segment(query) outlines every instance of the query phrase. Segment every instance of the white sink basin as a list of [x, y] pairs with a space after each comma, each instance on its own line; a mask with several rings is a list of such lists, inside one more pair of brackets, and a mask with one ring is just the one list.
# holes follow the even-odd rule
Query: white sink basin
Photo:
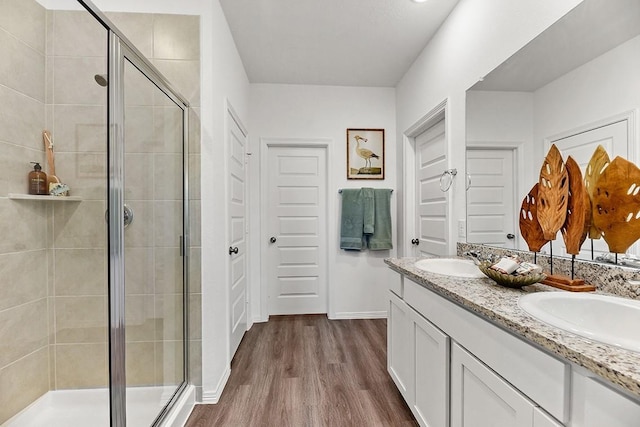
[[597, 341], [634, 351], [640, 352], [640, 301], [616, 297], [593, 294], [579, 294], [560, 292], [541, 292], [522, 296], [517, 303], [523, 310], [540, 320], [551, 325]]
[[430, 258], [416, 261], [415, 268], [432, 273], [455, 277], [472, 278], [479, 278], [486, 277], [471, 260], [451, 258]]

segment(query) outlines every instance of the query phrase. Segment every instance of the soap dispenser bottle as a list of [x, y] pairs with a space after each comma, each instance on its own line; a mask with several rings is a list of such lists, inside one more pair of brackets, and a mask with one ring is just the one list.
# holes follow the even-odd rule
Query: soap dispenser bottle
[[34, 164], [34, 168], [28, 175], [28, 188], [29, 194], [34, 195], [47, 195], [47, 179], [46, 175], [43, 171], [39, 163], [35, 162], [30, 162]]

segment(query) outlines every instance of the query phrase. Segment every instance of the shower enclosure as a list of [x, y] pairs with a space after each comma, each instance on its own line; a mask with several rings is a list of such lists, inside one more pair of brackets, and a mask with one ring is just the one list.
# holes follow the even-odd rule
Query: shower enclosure
[[[92, 4], [79, 1], [76, 10], [50, 10], [33, 0], [8, 0], [0, 3], [0, 49], [5, 59], [0, 64], [0, 220], [3, 239], [0, 248], [0, 425], [66, 426], [71, 425], [112, 426], [161, 425], [189, 386], [187, 317], [189, 242], [189, 102], [163, 77], [145, 56], [168, 58], [159, 48], [163, 37], [157, 32], [170, 26], [172, 16], [116, 13], [106, 16]], [[33, 196], [26, 193], [30, 162], [39, 162], [51, 181], [59, 180], [70, 188], [69, 196]], [[138, 29], [150, 22], [153, 51], [143, 54], [144, 42], [134, 46], [112, 22]], [[51, 131], [51, 142], [43, 138], [43, 130]]]

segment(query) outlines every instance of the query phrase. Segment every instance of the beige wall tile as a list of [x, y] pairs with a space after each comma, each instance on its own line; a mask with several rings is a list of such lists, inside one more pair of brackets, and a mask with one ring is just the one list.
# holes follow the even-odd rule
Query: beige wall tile
[[106, 128], [107, 117], [106, 106], [87, 106], [65, 105], [55, 105], [54, 110], [52, 135], [56, 154], [63, 152], [92, 152], [97, 153], [106, 152], [106, 143], [107, 139]]
[[97, 387], [106, 387], [108, 383], [108, 369], [107, 356], [108, 348], [106, 343], [95, 343], [91, 344], [60, 344], [56, 345], [56, 389], [92, 388]]
[[53, 92], [55, 104], [66, 104], [97, 105], [101, 106], [106, 104], [107, 88], [99, 85], [95, 82], [94, 77], [97, 74], [106, 74], [106, 58], [98, 57], [83, 58], [61, 57], [54, 57], [54, 77]]
[[0, 396], [2, 396], [2, 405], [0, 405], [0, 425], [4, 422], [16, 414], [34, 401], [48, 391], [49, 387], [48, 368], [48, 353], [47, 348], [43, 348], [12, 364], [0, 369]]
[[189, 200], [201, 200], [201, 154], [189, 155], [189, 156]]
[[193, 106], [200, 106], [200, 62], [196, 60], [174, 60], [154, 59], [153, 63], [160, 71], [176, 88], [189, 102]]
[[105, 220], [106, 204], [104, 201], [88, 201], [86, 200], [79, 203], [70, 202], [64, 203], [56, 203], [54, 207], [54, 241], [55, 247], [63, 249], [86, 248], [106, 248], [107, 229]]
[[192, 247], [201, 247], [201, 204], [200, 200], [190, 200], [189, 203], [190, 225], [190, 238]]
[[45, 125], [45, 109], [43, 103], [6, 87], [0, 84], [0, 97], [3, 101], [0, 107], [0, 140], [2, 141], [36, 150], [43, 151], [42, 132]]
[[201, 340], [190, 340], [189, 343], [189, 363], [188, 367], [189, 371], [189, 382], [198, 387], [202, 385], [202, 344]]
[[142, 154], [126, 153], [125, 156], [125, 200], [153, 200], [154, 196], [154, 171], [153, 167], [154, 159], [154, 155], [150, 154]]
[[0, 312], [0, 367], [3, 367], [39, 349], [48, 345], [47, 315], [43, 315], [47, 312], [47, 302], [45, 297], [41, 299], [9, 309]]
[[189, 273], [189, 287], [188, 291], [192, 294], [197, 294], [201, 293], [201, 270], [202, 266], [201, 261], [201, 248], [192, 246], [189, 250], [189, 267], [188, 265]]
[[155, 248], [154, 251], [155, 256], [154, 260], [155, 272], [155, 290], [156, 294], [173, 294], [183, 292], [183, 257], [180, 256], [179, 248]]
[[0, 255], [0, 299], [0, 312], [11, 307], [26, 303], [30, 301], [41, 299], [47, 297], [47, 257], [46, 250], [42, 249], [33, 251], [12, 253]]
[[103, 296], [107, 294], [107, 257], [105, 249], [55, 249], [55, 267], [54, 271], [55, 283], [55, 296]]
[[183, 294], [162, 294], [156, 296], [156, 316], [158, 320], [156, 332], [156, 340], [160, 341], [167, 340], [180, 340], [184, 337], [183, 329], [184, 325], [183, 320]]
[[126, 374], [128, 386], [134, 386], [155, 385], [155, 365], [154, 342], [134, 342], [126, 344]]
[[153, 156], [154, 162], [154, 180], [153, 178], [154, 190], [153, 192], [155, 200], [182, 200], [183, 196], [183, 158], [182, 154], [156, 154]]
[[39, 201], [20, 201], [5, 199], [0, 199], [0, 237], [0, 254], [14, 252], [33, 250], [44, 249], [46, 244], [46, 225], [47, 221], [46, 210], [46, 205]]
[[190, 294], [189, 297], [189, 340], [198, 340], [202, 338], [202, 294]]
[[188, 150], [190, 154], [200, 154], [201, 150], [201, 120], [200, 116], [201, 112], [199, 107], [190, 107], [189, 110], [189, 150]]
[[182, 153], [184, 150], [184, 143], [183, 110], [174, 104], [171, 106], [154, 107], [154, 134], [153, 138], [156, 142], [155, 149], [156, 152], [171, 153]]
[[153, 14], [132, 13], [106, 12], [106, 15], [125, 36], [146, 58], [151, 58], [153, 53]]
[[0, 159], [0, 196], [7, 196], [8, 193], [20, 193], [24, 194], [28, 193], [28, 175], [33, 169], [32, 161], [40, 163], [44, 171], [44, 153], [40, 151], [13, 145], [8, 143], [0, 142], [0, 150], [1, 154]]
[[126, 295], [130, 295], [153, 294], [154, 290], [154, 249], [149, 247], [135, 248], [129, 247], [125, 249], [125, 269]]
[[73, 296], [69, 297], [55, 297], [56, 329], [56, 344], [71, 343], [105, 343], [107, 339], [107, 322], [108, 318], [106, 310], [107, 305], [106, 296]]
[[163, 385], [171, 385], [178, 386], [184, 379], [184, 354], [182, 341], [164, 341], [155, 343], [155, 348], [156, 384]]
[[178, 201], [158, 201], [154, 203], [154, 228], [153, 232], [155, 236], [155, 247], [179, 247], [179, 237], [182, 233], [182, 203]]
[[85, 200], [106, 200], [107, 188], [107, 157], [106, 153], [87, 153], [85, 152], [73, 153], [62, 152], [64, 153], [56, 153], [55, 160], [56, 175], [62, 182], [69, 185], [71, 195], [82, 197]]
[[0, 30], [0, 57], [5, 59], [0, 62], [0, 84], [7, 86], [19, 92], [27, 95], [41, 102], [45, 101], [45, 58], [43, 52], [38, 52], [20, 41], [5, 31]]
[[0, 27], [25, 43], [40, 53], [45, 53], [45, 30], [46, 10], [34, 0], [4, 0], [0, 2]]
[[127, 62], [125, 64], [125, 75], [124, 79], [125, 89], [125, 104], [127, 107], [134, 106], [150, 106], [154, 105], [155, 92], [158, 91], [157, 87], [144, 75], [136, 68]]
[[125, 305], [125, 326], [126, 342], [154, 341], [155, 336], [156, 319], [153, 295], [127, 295]]
[[157, 142], [155, 139], [153, 128], [153, 107], [147, 106], [127, 106], [125, 114], [125, 153], [154, 153]]
[[53, 28], [54, 46], [54, 55], [61, 56], [89, 57], [91, 56], [106, 57], [107, 53], [107, 31], [95, 18], [85, 11], [55, 11], [53, 16], [54, 18]]
[[154, 44], [153, 57], [157, 59], [178, 59], [199, 60], [200, 56], [200, 51], [199, 16], [156, 14], [154, 17], [154, 24], [153, 28]]
[[140, 247], [152, 247], [153, 243], [155, 229], [154, 218], [154, 206], [153, 202], [147, 201], [138, 201], [133, 200], [127, 201], [127, 205], [134, 211], [134, 220], [125, 230], [125, 248]]

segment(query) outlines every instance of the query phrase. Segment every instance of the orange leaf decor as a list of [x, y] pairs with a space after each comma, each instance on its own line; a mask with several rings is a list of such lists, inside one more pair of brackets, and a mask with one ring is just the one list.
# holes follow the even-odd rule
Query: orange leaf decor
[[539, 185], [537, 182], [525, 198], [522, 203], [519, 220], [519, 225], [522, 236], [527, 243], [530, 251], [539, 252], [548, 240], [544, 238], [543, 232], [537, 217], [537, 205], [536, 201], [538, 196], [538, 189]]
[[593, 191], [593, 219], [595, 226], [599, 229], [611, 252], [618, 253], [624, 253], [640, 236], [640, 169], [630, 162], [620, 157], [616, 157], [601, 173]]
[[543, 232], [544, 238], [548, 240], [554, 240], [557, 232], [565, 223], [567, 209], [568, 189], [568, 175], [561, 154], [554, 143], [550, 149], [544, 161], [540, 174], [537, 202], [537, 217]]
[[[591, 201], [592, 206], [595, 206], [593, 202], [596, 185], [601, 174], [611, 161], [606, 151], [602, 145], [599, 145], [594, 152], [586, 168], [584, 180], [587, 193]], [[594, 239], [600, 239], [601, 235], [601, 231], [597, 229], [594, 223], [593, 218], [594, 213], [592, 211], [591, 220], [590, 219], [591, 225], [589, 231], [589, 238]]]
[[584, 184], [579, 166], [573, 157], [569, 156], [565, 164], [569, 180], [569, 188], [566, 219], [561, 231], [566, 247], [567, 253], [575, 255], [579, 254], [580, 248], [585, 240], [590, 227], [591, 215], [591, 203]]

